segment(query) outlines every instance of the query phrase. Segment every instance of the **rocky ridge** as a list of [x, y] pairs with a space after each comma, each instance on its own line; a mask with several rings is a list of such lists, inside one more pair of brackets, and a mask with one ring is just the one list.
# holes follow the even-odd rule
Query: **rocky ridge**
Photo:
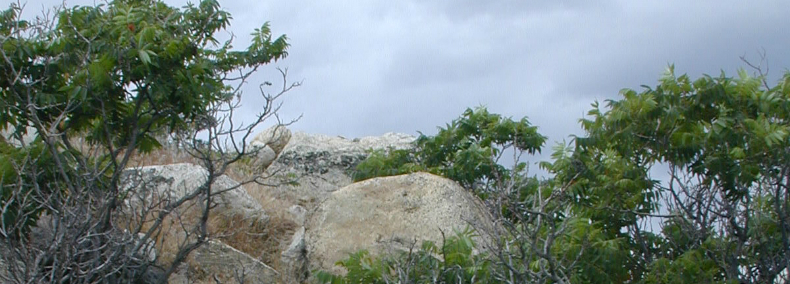
[[[180, 163], [171, 165], [151, 166], [127, 169], [122, 180], [122, 188], [133, 192], [133, 197], [126, 199], [126, 206], [134, 212], [138, 208], [146, 209], [153, 200], [168, 200], [175, 201], [191, 193], [196, 188], [204, 184], [207, 179], [208, 171], [199, 166], [186, 163]], [[218, 206], [214, 213], [229, 216], [238, 214], [265, 221], [268, 217], [261, 205], [249, 195], [245, 189], [237, 182], [227, 176], [223, 175], [216, 178], [212, 186], [215, 192], [225, 191], [214, 198]]]
[[[274, 211], [266, 212], [260, 200], [253, 198], [246, 189], [227, 176], [218, 176], [213, 186], [219, 190], [232, 189], [215, 198], [217, 216], [245, 216], [265, 223], [272, 215], [289, 216], [298, 227], [289, 241], [283, 243], [278, 270], [274, 269], [259, 259], [215, 239], [195, 251], [189, 263], [196, 264], [202, 274], [218, 276], [225, 283], [237, 283], [233, 276], [240, 269], [244, 271], [247, 283], [301, 283], [308, 280], [312, 271], [318, 269], [343, 273], [334, 263], [361, 249], [377, 254], [387, 251], [406, 249], [425, 240], [440, 242], [443, 234], [469, 226], [480, 227], [490, 226], [494, 222], [478, 198], [449, 179], [425, 173], [376, 178], [354, 183], [351, 172], [355, 166], [365, 159], [371, 150], [406, 149], [413, 147], [414, 136], [397, 133], [355, 139], [291, 131], [283, 127], [273, 127], [257, 135], [250, 144], [255, 156], [252, 161], [254, 168], [276, 176], [293, 178], [297, 183], [266, 186], [258, 194], [274, 201], [282, 212]], [[127, 169], [122, 184], [124, 188], [135, 194], [125, 205], [130, 208], [164, 198], [178, 199], [205, 182], [207, 171], [200, 166], [184, 163]], [[170, 283], [186, 283], [190, 282], [188, 269], [184, 269], [171, 276]]]
[[[284, 199], [296, 199], [300, 205], [310, 209], [317, 203], [322, 201], [332, 192], [353, 182], [353, 178], [350, 173], [353, 168], [367, 157], [370, 150], [404, 149], [412, 147], [412, 143], [416, 138], [410, 135], [398, 133], [387, 133], [380, 136], [365, 137], [351, 140], [342, 137], [300, 132], [295, 132], [276, 160], [267, 169], [270, 173], [285, 176], [289, 175], [296, 178], [297, 185], [283, 185], [271, 188], [272, 194], [275, 198]], [[290, 196], [292, 198], [280, 198], [284, 195]]]

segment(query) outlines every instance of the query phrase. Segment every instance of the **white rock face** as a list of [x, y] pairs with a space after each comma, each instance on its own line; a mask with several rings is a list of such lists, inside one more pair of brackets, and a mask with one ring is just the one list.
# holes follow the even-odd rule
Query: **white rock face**
[[254, 160], [253, 165], [259, 169], [265, 170], [276, 160], [278, 153], [273, 150], [272, 148], [267, 145], [256, 144], [252, 144], [252, 147], [254, 155]]
[[[287, 173], [296, 176], [299, 186], [285, 185], [275, 189], [276, 193], [295, 195], [306, 203], [319, 202], [324, 199], [332, 192], [341, 187], [351, 184], [353, 180], [350, 174], [354, 167], [367, 157], [369, 150], [406, 149], [411, 148], [415, 137], [410, 135], [398, 133], [387, 133], [381, 136], [374, 136], [351, 140], [336, 136], [330, 136], [318, 134], [309, 134], [302, 132], [295, 132], [277, 160], [268, 169], [273, 172]], [[307, 205], [308, 210], [312, 209]]]
[[135, 247], [142, 242], [144, 242], [140, 247], [137, 252], [140, 256], [146, 256], [148, 257], [144, 260], [152, 263], [156, 261], [157, 257], [156, 244], [155, 240], [151, 239], [146, 239], [144, 233], [138, 233], [136, 237], [133, 242], [133, 247]]
[[284, 125], [275, 125], [263, 131], [254, 137], [249, 145], [252, 149], [255, 155], [254, 165], [263, 170], [267, 168], [272, 164], [283, 149], [289, 142], [292, 135], [290, 130], [288, 130]]
[[386, 149], [390, 147], [397, 149], [407, 149], [412, 147], [411, 143], [417, 138], [413, 136], [407, 134], [390, 132], [384, 134], [380, 136], [371, 136], [365, 137], [358, 139], [358, 143], [360, 147], [364, 150], [371, 149]]
[[13, 133], [16, 131], [16, 127], [10, 124], [7, 129], [0, 131], [0, 135], [9, 143], [14, 146], [19, 147], [26, 146], [33, 142], [37, 136], [36, 128], [32, 127], [27, 127], [26, 129], [27, 133], [23, 135], [21, 140], [17, 139], [13, 137]]
[[390, 147], [397, 149], [406, 149], [411, 147], [410, 143], [414, 141], [415, 137], [407, 134], [397, 133], [386, 133], [380, 136], [371, 136], [351, 140], [337, 136], [330, 136], [319, 134], [310, 134], [302, 132], [296, 132], [291, 138], [291, 142], [284, 148], [284, 152], [313, 153], [327, 152], [332, 153], [338, 156], [353, 154], [365, 154], [365, 150], [372, 149], [386, 149]]
[[298, 225], [302, 226], [304, 225], [307, 212], [307, 210], [303, 207], [299, 205], [292, 205], [292, 206], [288, 208], [288, 213], [290, 213], [293, 219]]
[[282, 252], [281, 257], [281, 265], [284, 269], [283, 273], [284, 277], [292, 279], [297, 283], [301, 283], [308, 278], [309, 274], [305, 243], [305, 228], [301, 226], [294, 234], [291, 242], [287, 249]]
[[332, 193], [327, 200], [320, 204], [307, 223], [307, 251], [311, 269], [322, 269], [338, 273], [343, 270], [333, 264], [362, 249], [366, 249], [374, 255], [390, 249], [408, 249], [415, 241], [418, 248], [423, 240], [431, 240], [440, 245], [442, 240], [441, 230], [451, 236], [454, 229], [462, 230], [468, 226], [475, 228], [491, 228], [493, 219], [478, 198], [464, 189], [452, 180], [426, 173], [415, 173], [398, 176], [374, 178], [349, 185]]
[[[150, 166], [125, 170], [121, 184], [123, 189], [134, 193], [127, 200], [127, 205], [133, 209], [148, 205], [159, 200], [166, 200], [175, 201], [193, 192], [197, 188], [203, 185], [207, 179], [208, 171], [199, 166], [186, 163], [157, 166]], [[217, 214], [224, 214], [229, 216], [239, 214], [264, 221], [268, 218], [260, 204], [250, 196], [244, 188], [237, 182], [224, 175], [215, 179], [212, 188], [213, 192], [224, 192], [214, 197], [214, 201], [219, 205], [213, 210]]]
[[275, 125], [263, 131], [254, 137], [250, 144], [251, 145], [265, 145], [270, 147], [275, 153], [280, 153], [289, 142], [292, 135], [291, 131], [282, 125]]

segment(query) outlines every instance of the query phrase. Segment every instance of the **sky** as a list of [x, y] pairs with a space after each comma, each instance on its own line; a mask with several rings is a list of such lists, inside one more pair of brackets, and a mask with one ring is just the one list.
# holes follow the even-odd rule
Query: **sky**
[[[654, 86], [669, 64], [675, 64], [677, 74], [688, 73], [693, 79], [703, 74], [719, 75], [722, 70], [733, 75], [738, 68], [746, 67], [740, 56], [759, 64], [764, 53], [772, 84], [790, 67], [790, 18], [786, 17], [790, 1], [706, 1], [502, 1], [441, 0], [355, 1], [350, 0], [220, 1], [221, 6], [232, 14], [231, 28], [223, 36], [236, 35], [235, 47], [244, 48], [250, 43], [250, 32], [268, 20], [275, 35], [286, 34], [291, 45], [288, 58], [262, 69], [243, 90], [242, 120], [251, 118], [262, 107], [257, 85], [265, 81], [278, 82], [276, 67], [287, 68], [289, 81], [302, 81], [302, 86], [285, 95], [280, 115], [284, 119], [302, 118], [290, 129], [352, 138], [394, 132], [432, 134], [470, 107], [485, 106], [492, 112], [519, 119], [526, 116], [550, 140], [542, 155], [531, 160], [546, 160], [553, 144], [583, 133], [578, 123], [596, 100], [616, 99], [622, 88], [640, 89], [642, 85]], [[25, 15], [35, 15], [41, 8], [60, 4], [57, 0], [28, 0]], [[66, 5], [89, 5], [94, 2], [69, 0]], [[181, 6], [187, 1], [166, 0], [170, 5]]]

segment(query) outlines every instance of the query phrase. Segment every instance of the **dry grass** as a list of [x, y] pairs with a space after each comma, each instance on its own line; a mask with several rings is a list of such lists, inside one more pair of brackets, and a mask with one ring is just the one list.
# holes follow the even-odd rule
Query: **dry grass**
[[181, 151], [164, 146], [163, 148], [155, 150], [146, 154], [136, 154], [130, 159], [129, 166], [132, 167], [139, 167], [157, 165], [164, 165], [180, 163], [190, 163], [199, 165], [201, 161]]
[[[271, 188], [250, 182], [243, 187], [252, 198], [259, 202], [270, 217], [267, 222], [259, 222], [251, 221], [241, 215], [227, 216], [220, 214], [212, 214], [209, 219], [208, 226], [213, 238], [219, 239], [224, 243], [244, 252], [268, 265], [278, 271], [284, 271], [280, 261], [281, 252], [287, 247], [298, 225], [287, 211], [292, 204], [296, 204], [296, 198], [292, 195], [275, 194]], [[186, 239], [185, 228], [189, 228], [197, 222], [200, 211], [192, 204], [185, 204], [184, 208], [171, 217], [167, 218], [159, 233], [155, 239], [160, 261], [164, 262], [171, 261], [180, 246]], [[200, 164], [198, 160], [166, 146], [147, 154], [134, 156], [129, 165], [135, 167], [181, 163], [187, 163]], [[238, 181], [248, 180], [252, 177], [249, 167], [242, 162], [231, 166], [227, 175]], [[214, 283], [208, 279], [195, 279], [197, 284], [204, 280], [208, 283]], [[190, 271], [201, 271], [196, 267], [189, 267]], [[199, 277], [199, 273], [193, 275]]]
[[[280, 262], [280, 255], [290, 242], [292, 236], [298, 225], [281, 211], [275, 212], [269, 210], [270, 218], [266, 221], [250, 220], [249, 216], [237, 215], [228, 216], [221, 214], [213, 214], [209, 217], [208, 230], [211, 234], [211, 238], [219, 240], [228, 245], [245, 253], [278, 271], [285, 271]], [[159, 230], [154, 236], [159, 263], [171, 263], [182, 244], [194, 242], [194, 237], [188, 237], [187, 232], [193, 228], [198, 223], [201, 212], [200, 207], [194, 203], [186, 204], [179, 210], [173, 212], [171, 216], [167, 217]], [[198, 283], [204, 279], [200, 276], [205, 274], [194, 262], [188, 261], [187, 268]], [[143, 231], [149, 229], [156, 212], [151, 211], [145, 219], [150, 220], [142, 225]], [[135, 224], [127, 221], [122, 225], [127, 226]]]
[[[299, 226], [288, 211], [290, 205], [299, 204], [298, 198], [293, 193], [274, 190], [274, 188], [253, 183], [243, 185], [248, 194], [260, 204], [270, 218], [265, 222], [252, 222], [241, 215], [229, 216], [214, 213], [209, 217], [208, 228], [212, 237], [259, 260], [280, 272], [286, 271], [286, 267], [281, 267], [280, 258], [281, 253], [290, 243], [293, 234]], [[187, 203], [167, 217], [153, 237], [156, 244], [157, 257], [160, 263], [167, 263], [172, 261], [176, 253], [183, 244], [193, 242], [194, 238], [185, 233], [198, 222], [201, 211], [196, 203]], [[138, 167], [184, 163], [201, 165], [200, 160], [163, 142], [163, 147], [146, 154], [136, 154], [131, 157], [127, 167]], [[141, 232], [146, 232], [159, 212], [155, 209], [147, 212], [145, 218], [124, 216], [116, 218], [117, 228], [125, 228], [129, 231], [136, 231], [138, 225], [142, 227]], [[226, 175], [237, 181], [251, 180], [256, 170], [243, 160], [230, 166]], [[195, 279], [190, 279], [191, 283], [214, 283], [212, 277], [191, 263], [187, 263], [188, 273]], [[98, 148], [90, 146], [81, 137], [69, 139], [84, 155], [97, 156], [106, 153]]]
[[293, 233], [297, 229], [297, 224], [290, 220], [279, 216], [273, 216], [265, 223], [251, 223], [239, 215], [228, 218], [216, 218], [210, 220], [209, 227], [212, 231], [222, 235], [217, 238], [225, 243], [262, 261], [276, 270], [280, 271], [280, 254], [289, 241]]

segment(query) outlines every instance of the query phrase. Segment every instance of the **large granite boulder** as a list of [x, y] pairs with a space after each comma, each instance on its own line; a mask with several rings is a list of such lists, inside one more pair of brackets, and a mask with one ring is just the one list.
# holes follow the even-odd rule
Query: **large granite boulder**
[[453, 181], [442, 177], [426, 173], [415, 173], [401, 176], [375, 178], [355, 183], [333, 192], [327, 199], [316, 208], [306, 225], [307, 233], [306, 242], [307, 258], [310, 264], [310, 269], [321, 269], [337, 273], [344, 271], [334, 263], [363, 248], [374, 255], [394, 249], [408, 250], [413, 244], [419, 245], [425, 239], [441, 244], [442, 240], [442, 231], [449, 234], [467, 227], [480, 228], [489, 228], [494, 224], [493, 219], [479, 199]]
[[[191, 193], [206, 182], [209, 172], [200, 166], [186, 163], [173, 164], [126, 169], [121, 183], [125, 191], [129, 190], [132, 194], [126, 200], [126, 204], [131, 210], [142, 209], [152, 205], [156, 202], [169, 201], [175, 201]], [[228, 216], [241, 215], [255, 221], [265, 221], [268, 217], [259, 203], [249, 195], [245, 189], [237, 182], [224, 175], [216, 178], [212, 186], [212, 192], [222, 192], [213, 199], [218, 205], [213, 209], [214, 213]]]

